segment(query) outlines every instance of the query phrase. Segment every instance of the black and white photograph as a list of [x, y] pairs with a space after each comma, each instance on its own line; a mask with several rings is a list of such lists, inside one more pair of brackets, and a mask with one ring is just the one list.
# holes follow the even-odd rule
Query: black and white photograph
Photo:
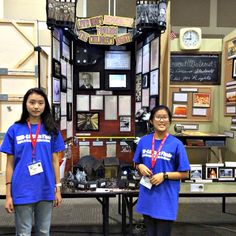
[[67, 92], [67, 78], [65, 76], [61, 76], [61, 92]]
[[233, 178], [234, 172], [233, 173], [233, 168], [228, 168], [220, 167], [219, 170], [219, 178]]
[[61, 117], [60, 106], [61, 105], [53, 105], [52, 108], [52, 110], [55, 122], [58, 122], [56, 123], [60, 122]]
[[150, 68], [150, 44], [147, 44], [143, 46], [142, 57], [142, 73], [144, 74], [149, 72]]
[[84, 90], [100, 89], [100, 72], [79, 72], [79, 89]]
[[235, 79], [236, 79], [236, 58], [234, 58], [232, 64], [232, 78]]
[[143, 75], [140, 74], [136, 75], [136, 79], [135, 90], [135, 100], [136, 102], [140, 102], [141, 101], [142, 93], [142, 89], [141, 91], [142, 87], [142, 76]]
[[71, 121], [72, 119], [72, 103], [67, 103], [67, 121]]
[[191, 180], [198, 179], [202, 179], [203, 175], [202, 177], [202, 165], [200, 164], [190, 164], [190, 169], [191, 167], [190, 174], [190, 178]]
[[159, 71], [158, 69], [153, 71], [150, 74], [150, 95], [158, 95], [159, 93]]
[[58, 61], [54, 59], [52, 59], [52, 73], [53, 77], [60, 78], [61, 74], [61, 63]]
[[77, 124], [76, 129], [78, 131], [98, 131], [99, 129], [99, 113], [93, 112], [77, 112], [76, 116], [76, 120]]
[[53, 76], [53, 103], [60, 103], [60, 91], [61, 93], [60, 88], [60, 79], [54, 78]]
[[120, 132], [130, 132], [131, 130], [131, 117], [129, 116], [120, 116]]
[[144, 74], [142, 77], [142, 88], [148, 88], [149, 86], [149, 74]]

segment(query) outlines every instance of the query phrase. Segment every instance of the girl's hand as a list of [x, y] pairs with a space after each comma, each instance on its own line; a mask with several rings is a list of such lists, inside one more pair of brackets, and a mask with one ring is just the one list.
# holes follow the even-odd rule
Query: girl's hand
[[8, 213], [13, 213], [14, 211], [14, 207], [12, 197], [7, 197], [5, 203], [4, 207], [5, 209]]
[[156, 185], [157, 185], [161, 184], [164, 180], [163, 173], [158, 173], [154, 175], [150, 178], [150, 180], [151, 184]]
[[148, 176], [148, 177], [152, 175], [152, 171], [147, 167], [143, 164], [139, 164], [138, 166], [138, 170], [142, 176]]
[[61, 203], [62, 203], [62, 199], [60, 190], [57, 189], [55, 193], [54, 207], [60, 207]]

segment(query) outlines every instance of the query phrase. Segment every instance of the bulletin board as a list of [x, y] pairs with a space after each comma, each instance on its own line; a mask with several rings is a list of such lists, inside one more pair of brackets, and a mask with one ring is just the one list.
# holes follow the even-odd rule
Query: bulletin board
[[213, 106], [213, 87], [181, 86], [171, 86], [170, 91], [169, 106], [172, 112], [174, 121], [211, 121], [213, 114], [212, 110]]
[[236, 38], [231, 39], [225, 43], [225, 49], [224, 47], [225, 52], [225, 56], [224, 60], [225, 66], [224, 76], [225, 92], [225, 104], [224, 115], [226, 116], [230, 116], [235, 117], [236, 115]]

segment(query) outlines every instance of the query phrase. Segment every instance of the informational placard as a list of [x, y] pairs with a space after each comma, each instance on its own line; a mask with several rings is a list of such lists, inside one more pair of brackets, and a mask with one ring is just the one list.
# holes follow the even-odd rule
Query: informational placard
[[220, 56], [217, 54], [173, 54], [171, 55], [170, 78], [170, 83], [173, 84], [215, 84], [220, 85]]

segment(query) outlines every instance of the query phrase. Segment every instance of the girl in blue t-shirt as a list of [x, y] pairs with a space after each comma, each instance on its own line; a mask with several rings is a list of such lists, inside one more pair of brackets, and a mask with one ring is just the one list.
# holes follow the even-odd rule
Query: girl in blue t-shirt
[[141, 214], [143, 214], [148, 236], [155, 236], [159, 235], [163, 236], [167, 236], [171, 235], [171, 230], [172, 222], [176, 220], [178, 208], [178, 196], [180, 189], [180, 179], [184, 179], [188, 177], [188, 172], [190, 169], [188, 158], [184, 146], [180, 140], [179, 140], [167, 132], [172, 119], [172, 115], [168, 107], [161, 105], [154, 108], [151, 112], [149, 123], [154, 129], [154, 133], [143, 136], [138, 143], [133, 160], [137, 169], [142, 176], [140, 183], [140, 190], [136, 210]]
[[9, 128], [4, 138], [0, 151], [7, 154], [6, 177], [6, 195], [5, 208], [8, 213], [15, 213], [15, 217], [16, 235], [31, 235], [31, 231], [34, 217], [35, 223], [35, 235], [49, 235], [52, 211], [53, 206], [57, 207], [60, 206], [62, 200], [60, 190], [59, 153], [64, 150], [64, 142], [60, 133], [57, 128], [52, 116], [50, 106], [46, 95], [40, 88], [32, 88], [24, 95], [21, 118]]

